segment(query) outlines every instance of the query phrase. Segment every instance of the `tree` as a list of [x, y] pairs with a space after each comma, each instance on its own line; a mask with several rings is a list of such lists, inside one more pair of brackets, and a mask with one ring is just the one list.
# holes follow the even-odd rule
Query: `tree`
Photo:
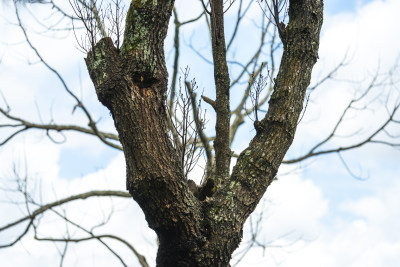
[[168, 75], [164, 58], [164, 41], [173, 7], [173, 1], [156, 2], [152, 1], [132, 2], [128, 10], [123, 42], [119, 51], [110, 38], [104, 37], [91, 48], [85, 60], [99, 100], [111, 111], [125, 155], [127, 168], [127, 189], [143, 210], [150, 227], [157, 233], [160, 242], [157, 255], [157, 266], [228, 266], [233, 252], [238, 246], [242, 236], [243, 224], [254, 209], [274, 177], [287, 150], [292, 142], [304, 100], [305, 93], [310, 81], [312, 68], [317, 59], [319, 36], [322, 23], [322, 1], [289, 1], [289, 24], [279, 32], [284, 45], [284, 50], [280, 69], [269, 104], [269, 110], [264, 119], [256, 124], [257, 135], [240, 155], [231, 175], [230, 170], [231, 153], [229, 140], [230, 118], [230, 81], [226, 58], [223, 15], [224, 9], [223, 1], [213, 0], [210, 5], [212, 41], [216, 95], [214, 106], [216, 114], [215, 161], [215, 170], [209, 179], [214, 185], [212, 197], [201, 201], [191, 193], [183, 174], [183, 168], [169, 139], [166, 122], [167, 114], [165, 105]]
[[[100, 131], [82, 102], [65, 86], [67, 91], [76, 99], [76, 107], [83, 110], [89, 121], [89, 128], [55, 125], [38, 125], [12, 116], [8, 110], [1, 110], [4, 116], [21, 124], [22, 131], [32, 128], [61, 131], [68, 130], [79, 131], [97, 136], [102, 142], [124, 152], [127, 170], [127, 188], [130, 194], [143, 210], [149, 225], [157, 234], [159, 241], [157, 266], [228, 266], [233, 252], [238, 246], [242, 237], [243, 225], [255, 208], [274, 178], [283, 159], [293, 140], [310, 82], [312, 69], [318, 58], [319, 36], [323, 18], [323, 0], [288, 1], [288, 21], [286, 26], [282, 20], [285, 3], [272, 2], [270, 10], [265, 10], [281, 41], [283, 53], [278, 73], [272, 77], [272, 94], [260, 99], [260, 93], [265, 86], [263, 79], [270, 77], [260, 74], [265, 65], [259, 64], [250, 76], [244, 99], [239, 108], [232, 111], [230, 107], [230, 89], [237, 81], [231, 82], [227, 59], [227, 47], [224, 26], [224, 14], [233, 2], [228, 5], [221, 0], [214, 0], [204, 6], [204, 12], [209, 19], [216, 97], [214, 101], [203, 95], [203, 100], [213, 107], [216, 115], [215, 136], [213, 140], [204, 135], [195, 103], [194, 84], [184, 82], [184, 92], [189, 93], [183, 100], [190, 98], [194, 124], [193, 128], [201, 141], [195, 143], [192, 138], [189, 143], [203, 146], [207, 160], [204, 182], [198, 187], [185, 176], [185, 163], [183, 149], [187, 145], [178, 137], [185, 137], [174, 124], [174, 109], [176, 79], [168, 101], [168, 76], [164, 52], [164, 43], [170, 19], [173, 12], [174, 1], [131, 1], [126, 17], [123, 42], [119, 10], [115, 8], [116, 16], [111, 18], [112, 30], [108, 33], [103, 18], [93, 2], [77, 1], [73, 3], [76, 15], [74, 19], [82, 21], [87, 33], [87, 42], [79, 43], [87, 53], [85, 61], [99, 100], [111, 113], [119, 136]], [[247, 148], [237, 155], [237, 161], [231, 173], [231, 161], [233, 154], [230, 148], [236, 130], [244, 122], [244, 116], [255, 111], [254, 127], [256, 134]], [[322, 141], [303, 157], [285, 161], [290, 163], [321, 154], [341, 151], [314, 152], [326, 140]], [[260, 121], [257, 110], [269, 98], [267, 114]], [[107, 195], [127, 197], [127, 193], [111, 192], [91, 192], [90, 196]], [[253, 107], [248, 112], [243, 106], [249, 97], [253, 99]], [[57, 202], [41, 207], [37, 214], [61, 203]], [[175, 14], [176, 31], [182, 25]], [[24, 218], [32, 223], [34, 213]], [[64, 201], [88, 197], [80, 195]], [[16, 224], [12, 223], [0, 229], [4, 230]], [[40, 61], [46, 63], [37, 52]], [[231, 115], [236, 116], [231, 124]], [[391, 115], [387, 123], [393, 121]], [[397, 105], [391, 114], [397, 111]], [[372, 141], [373, 136], [365, 142]], [[15, 135], [11, 135], [4, 143]], [[179, 117], [175, 122], [179, 124]]]

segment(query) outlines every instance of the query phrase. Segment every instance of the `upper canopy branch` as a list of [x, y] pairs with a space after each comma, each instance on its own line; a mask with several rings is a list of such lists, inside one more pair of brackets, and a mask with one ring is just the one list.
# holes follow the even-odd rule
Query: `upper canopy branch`
[[[395, 138], [397, 138], [390, 133], [390, 127], [400, 123], [394, 118], [399, 114], [398, 111], [400, 103], [399, 99], [396, 100], [395, 104], [391, 106], [386, 103], [386, 109], [387, 113], [386, 118], [380, 125], [375, 126], [375, 129], [370, 131], [369, 135], [358, 138], [361, 139], [353, 143], [344, 145], [339, 145], [328, 148], [325, 148], [327, 144], [339, 137], [340, 137], [338, 133], [345, 123], [346, 119], [351, 112], [357, 112], [364, 111], [370, 107], [368, 106], [379, 99], [379, 97], [374, 97], [372, 92], [379, 90], [380, 93], [383, 88], [381, 87], [387, 85], [391, 87], [397, 82], [393, 80], [393, 75], [392, 71], [397, 68], [397, 64], [387, 73], [381, 73], [377, 70], [366, 87], [358, 96], [351, 99], [340, 115], [332, 129], [327, 135], [327, 136], [310, 148], [307, 152], [300, 156], [285, 160], [281, 163], [288, 164], [296, 163], [321, 155], [335, 153], [352, 150], [360, 147], [369, 143], [379, 143], [394, 147], [399, 147], [400, 145]], [[342, 60], [332, 71], [313, 87], [309, 88], [309, 90], [313, 90], [322, 83], [331, 77], [339, 68], [345, 64]], [[361, 133], [361, 129], [357, 129], [351, 136], [356, 136]]]
[[216, 172], [215, 176], [215, 180], [217, 187], [228, 179], [230, 170], [231, 153], [229, 140], [230, 132], [230, 119], [231, 115], [230, 104], [230, 77], [227, 62], [224, 29], [224, 0], [210, 0], [211, 12], [211, 32], [212, 50], [214, 69], [214, 76], [216, 96], [214, 108], [216, 112], [216, 119], [215, 130], [216, 134], [214, 142]]

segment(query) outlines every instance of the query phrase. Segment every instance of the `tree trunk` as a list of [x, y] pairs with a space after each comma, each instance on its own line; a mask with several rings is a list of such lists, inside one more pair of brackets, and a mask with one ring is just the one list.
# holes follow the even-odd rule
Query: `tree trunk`
[[124, 40], [120, 51], [115, 48], [110, 38], [102, 38], [88, 53], [86, 63], [99, 100], [110, 110], [125, 154], [127, 172], [127, 188], [144, 212], [148, 224], [157, 233], [160, 243], [157, 256], [157, 266], [228, 266], [233, 252], [238, 246], [242, 236], [243, 224], [254, 209], [274, 177], [285, 154], [292, 142], [302, 107], [305, 93], [310, 81], [311, 71], [318, 57], [319, 35], [322, 22], [323, 1], [319, 0], [291, 0], [289, 8], [289, 22], [282, 35], [284, 50], [280, 68], [271, 98], [267, 115], [258, 125], [256, 135], [248, 147], [240, 155], [231, 175], [229, 175], [229, 77], [226, 61], [226, 52], [223, 31], [222, 0], [212, 0], [213, 48], [214, 61], [222, 59], [215, 63], [215, 78], [217, 94], [216, 105], [217, 122], [216, 129], [218, 139], [215, 140], [216, 160], [224, 166], [217, 173], [218, 187], [213, 196], [200, 201], [189, 190], [180, 161], [167, 133], [165, 102], [168, 76], [164, 55], [164, 42], [174, 2], [170, 0], [136, 0], [131, 3], [127, 16]]

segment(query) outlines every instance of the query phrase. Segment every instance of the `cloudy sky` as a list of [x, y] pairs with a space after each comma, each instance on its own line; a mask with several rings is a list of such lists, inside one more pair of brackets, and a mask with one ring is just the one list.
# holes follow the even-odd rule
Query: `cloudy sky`
[[[266, 246], [253, 249], [242, 260], [238, 266], [307, 266], [396, 267], [400, 265], [400, 166], [400, 152], [392, 148], [374, 144], [341, 154], [347, 165], [343, 164], [337, 154], [324, 156], [304, 162], [301, 166], [282, 165], [279, 179], [270, 186], [264, 199], [252, 217], [253, 221], [262, 216], [258, 241]], [[301, 155], [329, 134], [348, 102], [366, 88], [376, 72], [386, 73], [392, 69], [400, 55], [400, 20], [398, 16], [399, 0], [373, 1], [341, 1], [325, 0], [325, 15], [318, 62], [313, 73], [312, 84], [325, 75], [348, 54], [348, 64], [336, 75], [337, 80], [327, 82], [311, 94], [306, 113], [299, 126], [293, 146], [288, 153], [288, 159]], [[125, 190], [123, 155], [88, 136], [70, 133], [65, 143], [55, 146], [43, 132], [34, 131], [19, 136], [0, 148], [0, 189], [15, 188], [14, 180], [16, 173], [21, 177], [27, 176], [34, 197], [46, 203], [69, 195], [96, 189]], [[80, 111], [71, 112], [75, 101], [66, 95], [58, 79], [38, 62], [37, 57], [22, 41], [24, 36], [15, 24], [15, 13], [12, 5], [2, 3], [0, 13], [0, 90], [14, 114], [35, 121], [85, 124], [85, 117]], [[91, 199], [65, 206], [65, 213], [82, 225], [92, 226], [108, 218], [109, 210], [113, 211], [112, 219], [99, 233], [110, 232], [125, 238], [154, 265], [155, 255], [155, 235], [147, 227], [140, 209], [131, 200], [117, 199]], [[32, 41], [49, 63], [62, 74], [70, 88], [79, 95], [92, 110], [103, 129], [113, 130], [112, 121], [103, 107], [98, 103], [82, 59], [84, 55], [77, 50], [74, 35], [65, 33], [41, 34], [39, 23], [27, 18], [24, 24], [29, 30]], [[360, 135], [345, 138], [336, 138], [324, 148], [336, 147], [356, 142], [381, 125], [387, 116], [385, 105], [392, 108], [399, 95], [397, 86], [383, 86], [375, 89], [364, 103], [369, 108], [350, 114], [338, 133], [344, 137], [356, 132]], [[31, 232], [13, 247], [0, 250], [0, 266], [53, 266], [58, 264], [60, 251], [65, 247], [59, 244], [35, 241]], [[94, 242], [69, 245], [65, 266], [114, 266], [119, 263], [108, 251]], [[22, 201], [20, 195], [2, 190], [0, 194], [0, 227], [25, 213], [24, 206], [9, 205], [9, 200]], [[65, 225], [54, 213], [42, 218], [38, 232], [41, 237], [64, 235]], [[189, 65], [203, 88], [212, 70], [199, 60], [183, 52], [181, 59], [182, 66]], [[245, 127], [235, 141], [235, 149], [239, 150], [245, 147], [254, 133]], [[193, 17], [194, 9], [183, 0], [177, 2], [181, 20]], [[130, 266], [138, 266], [137, 261], [126, 248], [119, 244], [109, 243], [124, 256]], [[14, 239], [24, 228], [18, 227], [0, 235], [0, 245]], [[202, 30], [191, 27], [182, 31], [185, 40], [190, 40], [192, 34]], [[243, 32], [251, 33], [254, 26], [249, 18], [244, 24]], [[10, 131], [0, 128], [0, 143]], [[170, 38], [166, 43], [167, 60], [172, 60], [168, 47], [171, 43]], [[30, 10], [39, 14], [44, 10], [33, 5]], [[249, 14], [256, 16], [259, 11], [255, 5]], [[247, 46], [246, 39], [238, 43], [238, 48]], [[55, 134], [52, 138], [61, 141], [63, 136]], [[392, 133], [399, 135], [399, 128], [392, 128]], [[197, 42], [198, 47], [208, 49], [205, 44]], [[399, 73], [394, 72], [394, 81], [400, 77]], [[0, 104], [3, 109], [6, 105], [1, 97]], [[237, 255], [246, 247], [244, 242]], [[7, 122], [0, 116], [0, 124]], [[42, 16], [43, 21], [53, 19]], [[245, 233], [244, 241], [249, 239]]]

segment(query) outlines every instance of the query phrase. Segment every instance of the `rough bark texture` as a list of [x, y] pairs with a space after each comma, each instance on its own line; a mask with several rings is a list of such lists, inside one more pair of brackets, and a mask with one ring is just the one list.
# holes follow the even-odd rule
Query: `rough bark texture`
[[229, 77], [226, 63], [222, 1], [212, 0], [213, 52], [215, 67], [214, 73], [216, 88], [217, 138], [215, 142], [218, 187], [213, 197], [200, 201], [192, 194], [184, 177], [181, 164], [167, 134], [165, 101], [168, 75], [165, 64], [163, 45], [174, 2], [170, 0], [136, 0], [131, 3], [127, 16], [124, 42], [119, 52], [108, 37], [100, 40], [87, 56], [86, 63], [99, 99], [111, 112], [122, 144], [126, 160], [128, 190], [143, 210], [150, 227], [157, 233], [160, 243], [157, 256], [157, 266], [228, 266], [233, 252], [240, 243], [244, 222], [255, 208], [275, 175], [283, 158], [293, 139], [303, 103], [305, 92], [311, 77], [311, 71], [318, 57], [319, 35], [322, 22], [323, 1], [319, 0], [290, 1], [289, 22], [283, 34], [284, 51], [279, 72], [269, 104], [269, 111], [257, 128], [257, 134], [248, 147], [240, 155], [231, 175], [229, 175], [230, 154], [229, 145]]
[[216, 94], [215, 106], [216, 116], [216, 126], [215, 124], [216, 137], [214, 142], [215, 156], [215, 176], [212, 178], [215, 180], [217, 188], [229, 177], [231, 154], [229, 138], [230, 132], [230, 118], [231, 114], [230, 107], [230, 96], [229, 92], [230, 86], [230, 80], [226, 57], [226, 49], [224, 33], [224, 21], [223, 17], [224, 13], [223, 0], [211, 0], [211, 21], [212, 45], [214, 68], [214, 75]]

